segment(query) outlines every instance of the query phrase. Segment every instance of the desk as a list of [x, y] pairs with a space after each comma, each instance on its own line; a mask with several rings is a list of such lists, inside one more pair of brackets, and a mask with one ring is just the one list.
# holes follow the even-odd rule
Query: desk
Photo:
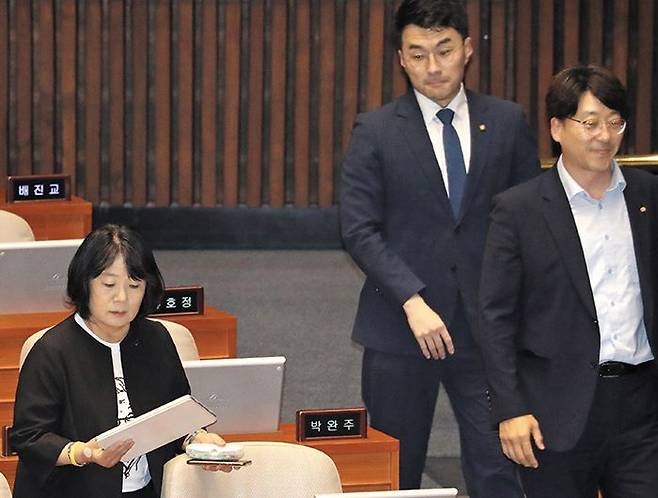
[[[391, 490], [399, 490], [399, 441], [375, 429], [368, 427], [368, 437], [363, 439], [333, 439], [314, 441], [307, 441], [300, 444], [318, 449], [329, 455], [334, 461], [339, 472], [344, 492]], [[291, 423], [281, 424], [280, 431], [272, 433], [238, 434], [228, 434], [223, 436], [227, 442], [252, 441], [271, 441], [295, 443], [295, 425]]]
[[84, 238], [92, 229], [92, 204], [77, 196], [71, 196], [71, 200], [37, 201], [16, 202], [7, 204], [4, 191], [0, 191], [0, 210], [9, 211], [22, 217], [28, 222], [37, 240], [48, 240]]
[[[362, 439], [339, 439], [300, 443], [326, 452], [334, 461], [339, 472], [344, 492], [388, 490], [399, 489], [399, 441], [373, 428], [368, 428], [368, 438]], [[226, 435], [225, 439], [230, 442], [255, 440], [268, 441], [295, 442], [295, 424], [282, 424], [280, 431], [273, 433], [241, 434]], [[0, 471], [5, 475], [12, 486], [15, 478], [17, 457], [0, 457]]]
[[[0, 315], [0, 426], [12, 425], [14, 398], [18, 376], [18, 364], [20, 351], [25, 340], [34, 332], [62, 321], [70, 313], [66, 311], [56, 312]], [[225, 358], [236, 357], [237, 317], [206, 305], [204, 315], [191, 315], [163, 316], [159, 318], [179, 323], [185, 326], [191, 331], [202, 359]]]

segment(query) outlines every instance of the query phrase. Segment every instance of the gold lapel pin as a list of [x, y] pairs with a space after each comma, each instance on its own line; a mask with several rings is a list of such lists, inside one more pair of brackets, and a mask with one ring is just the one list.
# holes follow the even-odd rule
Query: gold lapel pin
[[645, 206], [641, 206], [640, 208], [640, 212], [643, 213], [644, 213], [648, 210], [647, 209]]
[[486, 126], [485, 124], [481, 124], [479, 125], [479, 129], [481, 132], [485, 132], [486, 130]]

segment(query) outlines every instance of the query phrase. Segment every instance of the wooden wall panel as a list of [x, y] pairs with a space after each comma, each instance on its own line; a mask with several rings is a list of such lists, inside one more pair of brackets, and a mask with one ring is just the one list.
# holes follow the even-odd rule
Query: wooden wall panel
[[603, 39], [604, 35], [603, 26], [603, 0], [590, 0], [588, 3], [588, 9], [589, 17], [587, 25], [589, 29], [589, 37], [588, 41], [589, 45], [589, 54], [588, 61], [595, 64], [603, 64]]
[[59, 65], [60, 109], [57, 124], [60, 130], [60, 142], [59, 147], [60, 153], [58, 170], [65, 174], [71, 175], [71, 182], [73, 186], [77, 185], [76, 165], [77, 159], [77, 124], [78, 120], [77, 111], [76, 63], [77, 39], [77, 11], [76, 0], [60, 0], [59, 9], [59, 44], [57, 48], [56, 59]]
[[[202, 8], [202, 31], [201, 36], [202, 40], [201, 57], [201, 128], [200, 132], [201, 144], [201, 204], [205, 207], [213, 207], [216, 202], [216, 190], [215, 186], [216, 174], [217, 135], [215, 127], [216, 120], [217, 90], [217, 8], [216, 2], [205, 2]], [[227, 110], [233, 111], [233, 107], [226, 106]], [[230, 99], [235, 98], [231, 92]], [[237, 133], [233, 139], [237, 140]], [[232, 156], [231, 162], [235, 161]]]
[[16, 25], [15, 32], [15, 69], [16, 73], [15, 84], [15, 90], [16, 110], [15, 114], [16, 124], [16, 161], [18, 174], [28, 174], [33, 170], [32, 158], [33, 134], [32, 123], [32, 28], [33, 30], [31, 1], [15, 2], [15, 10], [14, 17]]
[[38, 46], [34, 48], [38, 55], [39, 62], [38, 77], [38, 112], [35, 123], [38, 127], [39, 147], [39, 159], [34, 165], [39, 173], [46, 174], [54, 174], [55, 152], [54, 147], [55, 141], [54, 137], [55, 129], [54, 113], [55, 109], [55, 28], [54, 23], [53, 0], [39, 0], [39, 7]]
[[358, 109], [359, 81], [359, 70], [358, 72], [360, 46], [359, 42], [360, 6], [358, 0], [346, 0], [345, 5], [344, 24], [343, 69], [343, 87], [340, 89], [343, 95], [342, 118], [341, 124], [343, 151], [345, 151], [349, 143], [350, 136], [354, 119]]
[[533, 36], [533, 31], [531, 28], [532, 15], [531, 0], [519, 0], [517, 4], [517, 15], [515, 28], [517, 41], [514, 54], [516, 63], [515, 82], [515, 92], [514, 99], [526, 110], [527, 118], [531, 120], [530, 109], [531, 111], [531, 92], [532, 52], [530, 48]]
[[537, 125], [537, 136], [539, 153], [541, 157], [548, 157], [552, 155], [550, 146], [549, 129], [548, 124], [545, 118], [545, 104], [544, 97], [548, 89], [551, 77], [554, 73], [554, 41], [553, 34], [554, 4], [553, 0], [541, 0], [539, 10], [538, 37], [539, 41], [538, 74]]
[[95, 204], [100, 204], [101, 135], [102, 63], [102, 16], [101, 0], [90, 0], [85, 4], [84, 17], [84, 65], [85, 69], [84, 98], [84, 154], [82, 168], [85, 178], [85, 186], [81, 194], [88, 200]]
[[308, 206], [309, 190], [309, 160], [310, 118], [309, 114], [310, 102], [311, 24], [310, 2], [300, 2], [295, 5], [295, 49], [294, 95], [294, 207], [304, 207]]
[[132, 193], [131, 202], [134, 207], [144, 207], [147, 203], [147, 184], [149, 180], [147, 164], [148, 160], [148, 131], [147, 112], [149, 107], [148, 100], [148, 73], [147, 69], [148, 57], [148, 6], [146, 2], [134, 1], [132, 5], [131, 17], [132, 21], [131, 29], [132, 51], [132, 99], [131, 159], [130, 168], [132, 172], [131, 179]]
[[155, 199], [156, 206], [161, 207], [169, 205], [170, 201], [171, 175], [171, 17], [169, 0], [156, 0], [155, 11], [154, 84], [154, 121], [153, 125], [154, 141], [154, 167], [156, 192]]
[[[72, 174], [75, 193], [103, 206], [331, 208], [335, 203], [342, 156], [348, 144], [356, 113], [376, 108], [407, 90], [406, 78], [400, 69], [395, 46], [390, 45], [396, 0], [0, 0], [0, 175], [61, 172]], [[544, 95], [552, 75], [567, 63], [607, 63], [628, 86], [632, 115], [622, 153], [647, 154], [658, 151], [658, 125], [655, 111], [658, 91], [656, 4], [649, 0], [466, 0], [470, 35], [475, 51], [466, 74], [467, 87], [520, 102], [536, 132], [542, 157], [554, 154], [544, 114]]]
[[[633, 66], [637, 75], [637, 89], [635, 105], [635, 120], [636, 151], [652, 151], [651, 142], [652, 122], [655, 127], [655, 117], [652, 116], [650, 103], [652, 96], [652, 74], [655, 74], [656, 55], [653, 51], [654, 42], [652, 38], [655, 30], [654, 19], [656, 8], [653, 1], [641, 1], [638, 6], [638, 34], [639, 40], [636, 55], [636, 60]], [[654, 100], [658, 97], [654, 94]], [[639, 72], [638, 68], [643, 68]], [[656, 89], [655, 81], [653, 85]]]
[[0, 2], [0, 177], [4, 177], [8, 174], [9, 150], [9, 64], [10, 59], [9, 44], [9, 11], [7, 2]]
[[178, 96], [176, 100], [177, 108], [177, 145], [178, 192], [175, 199], [179, 206], [191, 206], [193, 202], [193, 170], [194, 136], [193, 124], [194, 108], [194, 17], [193, 0], [180, 0], [178, 7], [178, 24], [177, 31], [178, 35], [177, 60], [177, 90]]
[[319, 100], [318, 150], [319, 162], [318, 187], [319, 196], [318, 203], [319, 207], [329, 207], [333, 204], [333, 200], [334, 142], [335, 63], [336, 46], [335, 41], [335, 4], [331, 2], [322, 2], [320, 14], [321, 21], [320, 26], [320, 65]]
[[505, 48], [506, 48], [505, 24], [506, 8], [505, 2], [501, 1], [492, 2], [491, 9], [491, 28], [490, 33], [491, 47], [490, 82], [489, 93], [501, 98], [505, 96], [505, 74], [507, 65]]
[[109, 7], [109, 59], [108, 63], [110, 76], [109, 81], [109, 145], [109, 196], [111, 205], [122, 205], [124, 201], [124, 153], [125, 149], [124, 136], [125, 127], [124, 118], [124, 9], [123, 0], [110, 0]]
[[269, 206], [276, 208], [283, 208], [285, 201], [285, 184], [284, 179], [285, 167], [286, 87], [286, 58], [287, 24], [288, 16], [286, 0], [274, 0], [272, 4], [271, 19], [270, 64], [269, 147], [269, 166], [268, 170]]
[[[482, 36], [480, 25], [480, 0], [470, 0], [467, 4], [467, 12], [469, 19], [469, 37], [471, 38], [474, 49], [466, 74], [465, 81], [467, 88], [480, 89], [480, 53], [481, 45], [480, 40]], [[488, 38], [488, 29], [486, 29], [485, 33]]]
[[249, 134], [247, 138], [248, 142], [247, 171], [247, 186], [246, 203], [248, 207], [261, 207], [262, 169], [262, 154], [263, 126], [263, 61], [264, 43], [264, 0], [250, 0], [249, 49], [248, 118]]
[[[401, 95], [407, 91], [407, 80], [401, 67], [399, 61], [399, 56], [397, 52], [397, 47], [393, 47], [394, 51], [392, 59], [391, 78], [393, 79], [392, 88], [392, 97], [396, 97]], [[402, 0], [394, 0], [392, 7], [394, 11], [390, 13], [391, 15], [391, 31], [394, 32], [394, 21], [393, 12], [398, 8]]]
[[569, 0], [564, 3], [564, 11], [563, 26], [564, 38], [562, 42], [562, 47], [564, 47], [563, 58], [563, 66], [569, 66], [579, 63], [579, 53], [578, 49], [579, 43], [580, 25], [579, 14], [580, 0]]
[[368, 30], [368, 55], [366, 59], [367, 67], [367, 87], [366, 110], [372, 110], [377, 108], [382, 105], [382, 90], [383, 66], [382, 62], [384, 59], [384, 37], [385, 27], [384, 23], [385, 15], [385, 2], [372, 2], [369, 7]]
[[616, 74], [625, 85], [628, 79], [627, 70], [628, 48], [628, 44], [629, 0], [615, 0], [613, 6], [613, 14], [615, 20], [613, 34], [613, 38], [614, 42], [611, 43], [613, 54], [613, 65]]
[[240, 53], [241, 17], [240, 2], [236, 0], [228, 0], [225, 7], [224, 50], [223, 70], [224, 100], [222, 105], [224, 125], [223, 130], [224, 139], [223, 146], [224, 150], [223, 159], [223, 206], [228, 207], [236, 207], [238, 203], [239, 176], [238, 171], [239, 156], [240, 92]]

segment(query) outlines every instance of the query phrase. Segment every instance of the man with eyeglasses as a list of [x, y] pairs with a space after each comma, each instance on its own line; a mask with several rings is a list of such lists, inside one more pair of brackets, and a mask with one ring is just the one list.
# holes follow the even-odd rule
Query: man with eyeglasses
[[614, 159], [623, 139], [628, 111], [626, 92], [620, 81], [606, 69], [592, 65], [567, 68], [554, 77], [545, 100], [552, 138], [560, 145], [561, 154], [554, 169], [495, 198], [485, 250], [480, 291], [480, 319], [477, 338], [483, 352], [491, 394], [492, 411], [505, 455], [518, 463], [527, 498], [594, 498], [599, 488], [605, 498], [654, 498], [658, 496], [658, 379], [654, 360], [658, 343], [656, 316], [658, 245], [658, 183], [654, 175], [627, 167], [622, 171]]

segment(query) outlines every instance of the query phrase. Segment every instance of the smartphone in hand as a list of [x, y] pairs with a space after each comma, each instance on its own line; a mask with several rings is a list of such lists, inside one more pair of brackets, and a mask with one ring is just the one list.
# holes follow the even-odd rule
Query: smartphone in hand
[[187, 460], [187, 465], [224, 465], [236, 467], [243, 467], [251, 464], [253, 462], [250, 460], [222, 460], [204, 459], [200, 459], [192, 458]]

